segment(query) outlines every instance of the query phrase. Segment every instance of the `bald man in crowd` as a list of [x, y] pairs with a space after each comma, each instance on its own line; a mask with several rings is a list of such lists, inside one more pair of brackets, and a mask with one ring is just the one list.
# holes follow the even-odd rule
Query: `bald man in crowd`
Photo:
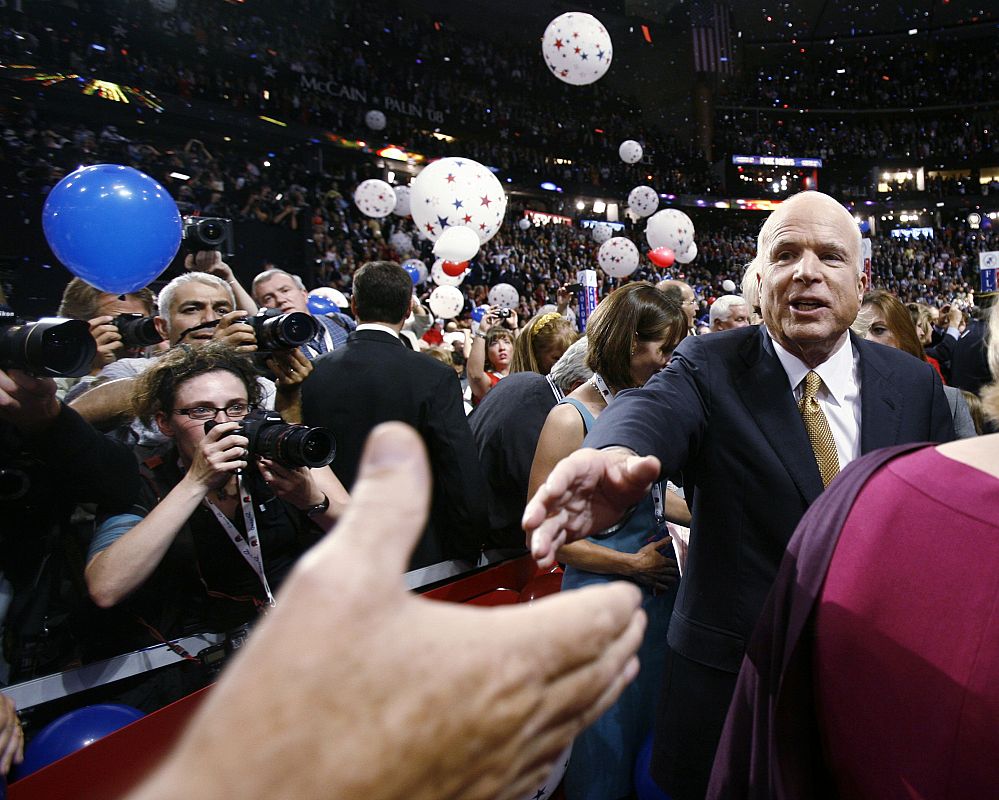
[[698, 302], [693, 288], [684, 281], [670, 279], [661, 281], [655, 287], [675, 301], [681, 306], [688, 319], [688, 329], [689, 335], [696, 335], [695, 321], [698, 308]]

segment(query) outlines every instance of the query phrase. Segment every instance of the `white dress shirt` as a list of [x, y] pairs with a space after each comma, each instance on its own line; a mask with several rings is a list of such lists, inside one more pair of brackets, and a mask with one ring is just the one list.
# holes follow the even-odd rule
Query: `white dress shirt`
[[[847, 331], [829, 358], [813, 370], [823, 379], [816, 398], [828, 421], [835, 442], [841, 470], [860, 455], [861, 406], [859, 368], [859, 354], [855, 353]], [[797, 404], [800, 400], [804, 389], [804, 379], [811, 368], [771, 338], [778, 358], [788, 377]]]
[[398, 331], [391, 327], [378, 323], [363, 323], [357, 325], [355, 330], [359, 332], [367, 330], [375, 330], [387, 333], [400, 340], [400, 335]]

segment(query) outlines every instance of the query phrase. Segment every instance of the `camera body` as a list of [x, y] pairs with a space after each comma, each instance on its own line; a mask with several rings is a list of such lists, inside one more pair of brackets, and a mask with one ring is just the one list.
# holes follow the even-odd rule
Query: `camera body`
[[502, 319], [507, 319], [511, 317], [514, 313], [512, 309], [506, 308], [499, 308], [493, 312], [497, 316]]
[[18, 369], [38, 376], [59, 377], [80, 377], [89, 373], [98, 346], [90, 334], [89, 324], [85, 321], [51, 318], [20, 324], [10, 309], [0, 306], [0, 369]]
[[142, 348], [154, 345], [163, 341], [163, 337], [157, 331], [153, 318], [134, 311], [134, 313], [121, 313], [111, 321], [118, 330], [125, 348]]
[[[302, 467], [318, 468], [329, 465], [335, 457], [336, 446], [333, 434], [326, 429], [284, 422], [279, 413], [258, 408], [242, 419], [240, 427], [236, 432], [246, 437], [249, 441], [247, 448], [249, 456], [257, 455], [269, 458], [285, 467], [292, 469]], [[206, 434], [217, 424], [213, 419], [205, 423]]]
[[222, 218], [186, 216], [183, 219], [182, 243], [190, 252], [217, 250], [224, 257], [229, 257], [235, 255], [234, 242], [234, 228], [232, 220]]
[[310, 342], [321, 333], [320, 324], [309, 314], [302, 312], [294, 312], [282, 313], [279, 309], [261, 308], [257, 315], [245, 318], [246, 323], [253, 327], [259, 352], [294, 349]]

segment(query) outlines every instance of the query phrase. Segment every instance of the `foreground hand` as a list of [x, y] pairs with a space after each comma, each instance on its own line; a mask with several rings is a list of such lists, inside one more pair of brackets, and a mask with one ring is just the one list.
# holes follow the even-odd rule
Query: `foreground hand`
[[[429, 465], [417, 434], [396, 422], [378, 427], [369, 439], [350, 506], [336, 529], [302, 558], [278, 596], [277, 608], [265, 618], [199, 710], [171, 757], [132, 800], [198, 795], [269, 799], [277, 786], [282, 797], [362, 797], [368, 800], [517, 800], [546, 777], [554, 759], [583, 727], [603, 713], [637, 672], [636, 650], [645, 628], [637, 589], [623, 582], [569, 592], [526, 605], [484, 609], [422, 599], [407, 592], [400, 577], [427, 517], [430, 491]], [[263, 743], [248, 760], [242, 741]]]
[[0, 695], [0, 775], [6, 775], [13, 764], [20, 764], [23, 759], [23, 749], [24, 739], [20, 721], [17, 716], [14, 701], [5, 695]]
[[647, 494], [660, 469], [659, 460], [652, 456], [640, 457], [622, 449], [597, 450], [582, 447], [558, 463], [527, 505], [521, 521], [529, 542], [532, 555], [542, 568], [550, 566], [560, 546], [588, 537], [617, 523], [626, 511]]
[[9, 422], [22, 431], [31, 432], [43, 429], [54, 421], [60, 411], [60, 404], [56, 397], [57, 388], [53, 379], [35, 377], [19, 370], [11, 369], [6, 371], [0, 369], [0, 418]]

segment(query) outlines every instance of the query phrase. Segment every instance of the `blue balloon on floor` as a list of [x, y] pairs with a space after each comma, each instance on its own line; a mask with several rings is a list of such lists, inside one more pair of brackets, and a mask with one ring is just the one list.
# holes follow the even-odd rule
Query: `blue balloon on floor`
[[335, 303], [326, 297], [318, 295], [309, 295], [307, 302], [309, 311], [314, 315], [324, 315], [339, 310]]
[[98, 704], [80, 708], [63, 715], [50, 723], [34, 736], [25, 748], [23, 761], [17, 768], [17, 779], [23, 778], [63, 757], [80, 749], [144, 716], [140, 710], [124, 704]]
[[669, 796], [655, 782], [650, 773], [653, 739], [653, 733], [650, 733], [640, 750], [635, 765], [633, 779], [638, 800], [670, 800]]
[[43, 229], [48, 243], [59, 260], [75, 275], [104, 292], [119, 294], [134, 292], [150, 284], [170, 263], [179, 249], [182, 232], [182, 222], [176, 203], [167, 190], [150, 177], [133, 168], [114, 164], [102, 164], [80, 168], [63, 179], [50, 192], [42, 212]]

